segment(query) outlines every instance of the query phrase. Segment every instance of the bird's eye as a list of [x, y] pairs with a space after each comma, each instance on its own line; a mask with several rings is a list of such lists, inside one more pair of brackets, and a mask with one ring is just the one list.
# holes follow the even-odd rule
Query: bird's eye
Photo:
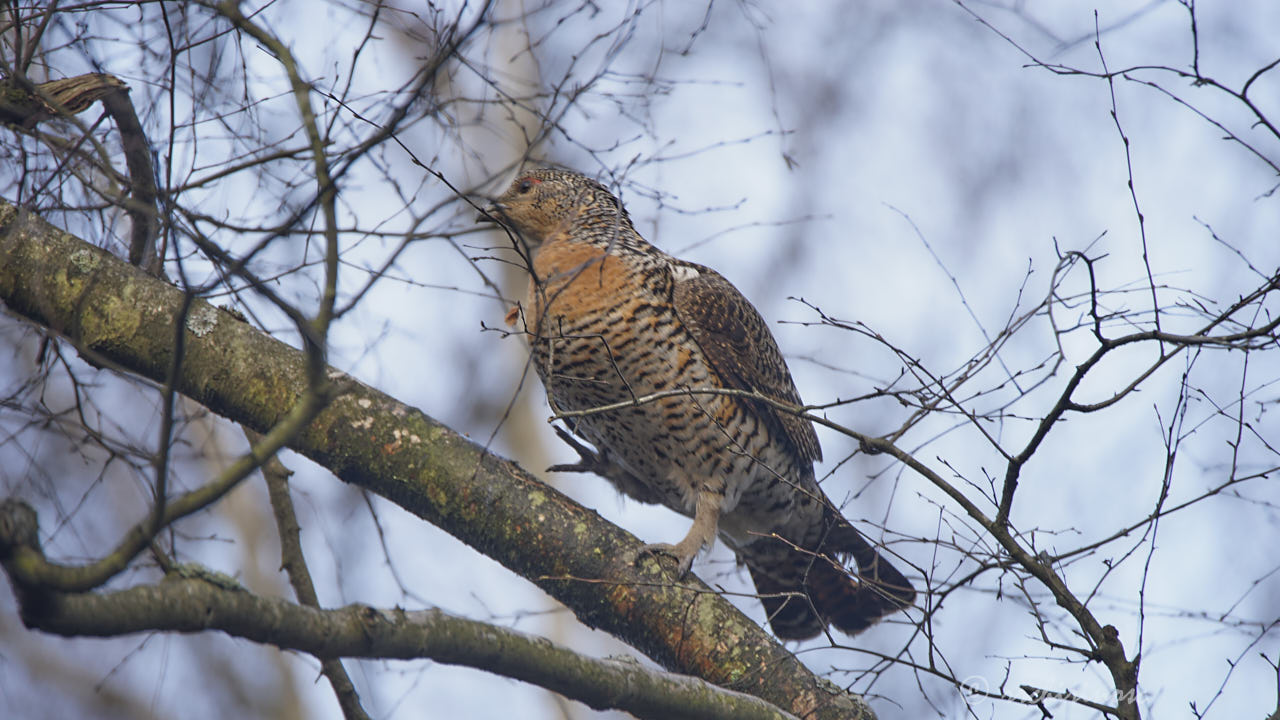
[[522, 194], [527, 194], [533, 187], [537, 183], [541, 181], [539, 181], [533, 178], [524, 178], [517, 184], [517, 193]]

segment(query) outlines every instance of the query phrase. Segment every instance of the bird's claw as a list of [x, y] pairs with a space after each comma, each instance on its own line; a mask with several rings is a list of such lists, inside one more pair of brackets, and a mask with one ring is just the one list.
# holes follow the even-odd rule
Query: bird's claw
[[594, 472], [595, 463], [583, 460], [578, 462], [567, 464], [558, 464], [550, 466], [546, 469], [546, 472], [572, 472], [585, 473]]
[[644, 546], [638, 551], [634, 562], [638, 565], [646, 556], [663, 555], [676, 559], [678, 572], [678, 578], [683, 579], [690, 571], [696, 552], [690, 554], [684, 552], [680, 546], [667, 543], [652, 543]]
[[648, 499], [646, 494], [635, 491], [631, 489], [636, 483], [625, 469], [613, 461], [607, 452], [596, 451], [580, 442], [568, 432], [555, 425], [554, 429], [558, 436], [579, 455], [579, 460], [573, 463], [559, 464], [549, 467], [547, 472], [570, 472], [593, 473], [610, 480], [622, 491], [646, 502], [657, 502], [657, 500]]
[[603, 463], [600, 456], [591, 448], [579, 442], [576, 438], [559, 426], [553, 426], [554, 431], [560, 439], [571, 447], [579, 456], [579, 460], [574, 463], [552, 465], [546, 470], [549, 472], [598, 472]]

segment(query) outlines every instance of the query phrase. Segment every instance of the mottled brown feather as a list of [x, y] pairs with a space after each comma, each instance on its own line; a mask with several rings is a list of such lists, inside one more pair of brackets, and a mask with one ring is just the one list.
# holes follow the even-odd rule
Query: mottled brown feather
[[[697, 273], [679, 273], [674, 283], [673, 302], [676, 315], [688, 328], [714, 370], [730, 388], [752, 392], [798, 407], [803, 403], [776, 342], [759, 312], [728, 280], [710, 268], [679, 260], [679, 264]], [[821, 449], [813, 425], [809, 420], [761, 401], [752, 401], [756, 411], [768, 421], [781, 429], [802, 461], [811, 463], [822, 459]]]

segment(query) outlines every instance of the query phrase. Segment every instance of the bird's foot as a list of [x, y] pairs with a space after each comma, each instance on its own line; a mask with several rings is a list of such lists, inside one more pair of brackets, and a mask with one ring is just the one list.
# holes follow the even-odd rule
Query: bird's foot
[[635, 560], [636, 565], [646, 557], [657, 555], [663, 555], [674, 558], [677, 562], [678, 578], [683, 579], [690, 571], [693, 560], [700, 548], [689, 549], [680, 547], [685, 544], [683, 542], [678, 544], [660, 543], [647, 544], [638, 551]]
[[723, 501], [723, 494], [717, 491], [703, 489], [696, 500], [694, 523], [684, 538], [674, 545], [663, 543], [645, 545], [636, 558], [637, 562], [646, 555], [663, 554], [675, 558], [678, 564], [679, 578], [683, 578], [689, 571], [695, 557], [703, 548], [712, 544], [716, 535], [720, 508]]
[[613, 464], [604, 459], [596, 451], [580, 442], [571, 434], [558, 426], [553, 426], [553, 429], [561, 440], [570, 446], [579, 456], [579, 460], [574, 463], [553, 465], [546, 470], [550, 472], [591, 472], [605, 476], [600, 470]]
[[579, 455], [579, 460], [573, 463], [552, 465], [547, 472], [568, 472], [593, 473], [609, 480], [621, 491], [644, 502], [654, 503], [659, 501], [651, 497], [651, 493], [645, 492], [643, 486], [623, 467], [614, 461], [606, 451], [596, 451], [580, 442], [568, 432], [557, 426], [553, 428], [559, 437]]

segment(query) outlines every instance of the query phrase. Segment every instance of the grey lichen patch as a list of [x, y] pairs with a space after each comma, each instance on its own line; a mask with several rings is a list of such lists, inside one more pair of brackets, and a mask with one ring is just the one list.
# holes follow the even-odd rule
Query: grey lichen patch
[[408, 430], [398, 428], [394, 428], [392, 432], [394, 438], [397, 443], [406, 441], [412, 445], [417, 445], [422, 443], [422, 439], [416, 434]]
[[100, 256], [95, 252], [87, 248], [81, 248], [74, 251], [69, 257], [70, 265], [78, 274], [87, 274], [93, 271], [100, 264], [101, 260]]
[[196, 304], [191, 310], [186, 319], [186, 328], [196, 336], [202, 338], [211, 333], [218, 323], [218, 313], [214, 307], [204, 304]]

